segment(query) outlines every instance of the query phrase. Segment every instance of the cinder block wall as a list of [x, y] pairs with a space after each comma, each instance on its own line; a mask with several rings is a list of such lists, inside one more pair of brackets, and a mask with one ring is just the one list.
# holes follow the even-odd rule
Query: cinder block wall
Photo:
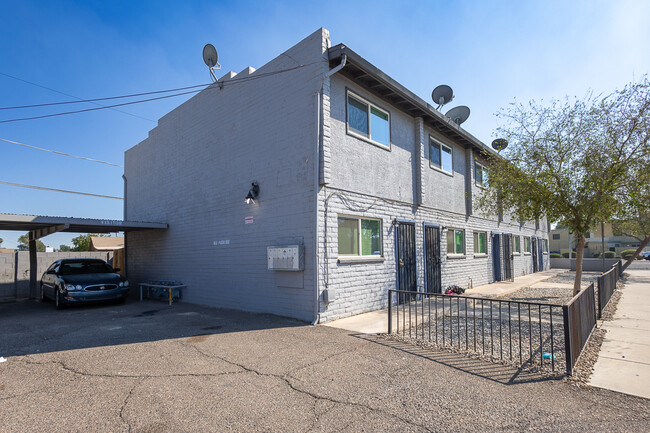
[[[170, 224], [167, 231], [131, 232], [126, 235], [127, 270], [138, 280], [159, 279], [180, 280], [189, 287], [183, 295], [187, 301], [227, 308], [273, 313], [308, 320], [314, 319], [315, 301], [314, 239], [317, 186], [317, 95], [328, 67], [329, 34], [321, 29], [251, 74], [249, 70], [219, 80], [223, 85], [214, 84], [163, 117], [147, 139], [125, 153], [126, 201], [126, 218], [130, 220], [161, 221]], [[300, 272], [267, 271], [267, 245], [305, 244], [305, 270]], [[246, 205], [243, 201], [253, 181], [259, 182], [260, 193], [256, 205]]]
[[[23, 251], [14, 253], [0, 253], [0, 302], [12, 302], [17, 300], [29, 298], [29, 285], [30, 269], [29, 252]], [[40, 281], [41, 276], [45, 271], [54, 261], [65, 258], [96, 258], [108, 261], [112, 259], [113, 252], [54, 252], [52, 253], [41, 252], [37, 253], [37, 275]]]

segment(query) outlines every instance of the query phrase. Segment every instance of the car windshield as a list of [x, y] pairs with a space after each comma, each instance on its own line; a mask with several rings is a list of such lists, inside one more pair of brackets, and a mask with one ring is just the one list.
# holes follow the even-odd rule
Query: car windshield
[[67, 262], [62, 264], [59, 270], [59, 275], [93, 274], [98, 273], [112, 273], [115, 271], [105, 263], [100, 261], [82, 261], [80, 262]]

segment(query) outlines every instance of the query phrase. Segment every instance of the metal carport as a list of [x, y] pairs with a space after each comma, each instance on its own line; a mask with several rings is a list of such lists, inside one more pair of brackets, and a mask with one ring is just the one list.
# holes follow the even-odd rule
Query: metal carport
[[19, 231], [27, 231], [29, 235], [30, 281], [30, 298], [36, 298], [38, 289], [36, 240], [51, 234], [59, 232], [84, 233], [100, 233], [123, 232], [146, 230], [160, 230], [168, 228], [168, 224], [164, 223], [114, 220], [47, 216], [8, 214], [0, 214], [0, 230]]

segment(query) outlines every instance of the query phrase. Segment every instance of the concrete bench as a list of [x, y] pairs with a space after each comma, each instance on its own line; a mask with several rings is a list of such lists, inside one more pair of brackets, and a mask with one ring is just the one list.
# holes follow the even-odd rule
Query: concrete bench
[[139, 283], [140, 291], [140, 301], [144, 300], [143, 299], [143, 293], [146, 288], [147, 297], [150, 297], [150, 293], [152, 289], [161, 289], [168, 292], [168, 298], [170, 307], [172, 304], [172, 296], [175, 289], [178, 294], [178, 300], [182, 299], [182, 290], [187, 287], [182, 282], [165, 280], [150, 280], [146, 283]]

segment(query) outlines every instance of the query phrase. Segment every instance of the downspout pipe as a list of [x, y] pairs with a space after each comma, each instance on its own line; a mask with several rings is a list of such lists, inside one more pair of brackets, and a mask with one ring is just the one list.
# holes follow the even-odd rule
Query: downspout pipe
[[321, 124], [321, 97], [325, 80], [329, 78], [334, 74], [340, 71], [346, 65], [347, 59], [347, 55], [343, 53], [340, 64], [329, 71], [323, 76], [319, 89], [315, 95], [316, 107], [315, 114], [316, 112], [316, 140], [314, 164], [315, 168], [315, 187], [314, 191], [318, 195], [316, 196], [315, 245], [314, 263], [315, 287], [314, 318], [311, 324], [314, 325], [318, 323], [320, 319], [319, 308], [320, 300], [319, 291], [320, 279], [318, 273], [319, 268], [318, 249], [320, 244], [319, 239], [319, 229], [318, 225], [319, 211], [318, 193], [320, 184], [320, 169], [319, 165], [320, 161], [320, 146]]

